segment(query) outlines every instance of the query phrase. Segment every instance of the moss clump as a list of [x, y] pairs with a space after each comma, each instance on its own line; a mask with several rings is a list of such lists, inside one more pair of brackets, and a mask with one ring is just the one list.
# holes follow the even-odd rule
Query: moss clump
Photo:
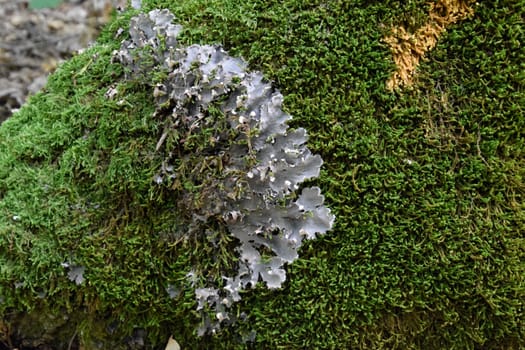
[[[309, 148], [325, 160], [320, 178], [315, 180], [338, 218], [335, 229], [320, 241], [302, 247], [301, 258], [286, 270], [290, 278], [280, 291], [263, 291], [243, 296], [240, 307], [251, 309], [248, 321], [212, 337], [197, 338], [194, 295], [184, 275], [192, 266], [192, 256], [206, 253], [206, 247], [168, 239], [178, 222], [174, 202], [151, 183], [163, 160], [153, 152], [162, 131], [151, 117], [155, 104], [145, 84], [125, 82], [118, 86], [123, 103], [105, 98], [104, 94], [122, 74], [122, 68], [110, 60], [121, 41], [113, 39], [118, 27], [126, 28], [131, 12], [110, 23], [97, 45], [64, 64], [51, 78], [45, 92], [35, 97], [0, 128], [0, 292], [5, 325], [12, 324], [27, 311], [53, 310], [53, 314], [75, 315], [68, 326], [87, 342], [109, 348], [138, 346], [142, 336], [150, 348], [162, 347], [172, 333], [184, 348], [244, 348], [242, 337], [256, 330], [255, 348], [519, 348], [524, 346], [524, 191], [523, 84], [524, 32], [520, 24], [525, 12], [523, 1], [479, 2], [471, 19], [453, 25], [419, 68], [417, 83], [410, 90], [390, 94], [384, 84], [395, 69], [388, 47], [381, 40], [393, 25], [420, 27], [428, 8], [423, 1], [398, 2], [328, 1], [188, 1], [144, 1], [144, 10], [169, 7], [183, 27], [183, 43], [222, 43], [232, 56], [243, 56], [253, 69], [260, 70], [283, 91], [285, 109], [294, 117], [292, 125], [310, 130]], [[64, 263], [86, 267], [82, 285], [70, 281]], [[166, 291], [178, 290], [173, 300]]]

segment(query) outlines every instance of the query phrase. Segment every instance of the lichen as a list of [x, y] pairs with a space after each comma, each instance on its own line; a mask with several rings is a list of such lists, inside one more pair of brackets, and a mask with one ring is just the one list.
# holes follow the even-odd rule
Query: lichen
[[[218, 45], [180, 45], [177, 39], [182, 27], [172, 24], [174, 17], [168, 10], [154, 10], [146, 14], [141, 14], [131, 19], [129, 38], [113, 56], [124, 65], [128, 79], [150, 80], [156, 105], [154, 116], [164, 128], [155, 149], [164, 155], [163, 165], [152, 180], [156, 185], [171, 189], [177, 200], [182, 222], [177, 237], [202, 239], [215, 248], [217, 257], [226, 244], [233, 245], [238, 258], [211, 278], [195, 278], [195, 271], [187, 273], [194, 284], [198, 310], [203, 315], [203, 322], [198, 334], [217, 331], [223, 324], [234, 322], [235, 318], [227, 312], [233, 303], [241, 300], [240, 292], [263, 281], [268, 289], [280, 288], [286, 277], [284, 265], [297, 259], [299, 248], [304, 239], [314, 239], [317, 234], [324, 234], [333, 226], [334, 218], [329, 209], [323, 205], [324, 199], [318, 187], [306, 187], [299, 194], [300, 184], [319, 175], [322, 160], [319, 155], [313, 155], [306, 145], [308, 133], [302, 128], [290, 130], [287, 123], [292, 117], [282, 110], [283, 96], [266, 81], [261, 72], [249, 71], [246, 61], [231, 56]], [[115, 94], [108, 90], [107, 97], [112, 98]], [[233, 241], [220, 237], [234, 237]]]

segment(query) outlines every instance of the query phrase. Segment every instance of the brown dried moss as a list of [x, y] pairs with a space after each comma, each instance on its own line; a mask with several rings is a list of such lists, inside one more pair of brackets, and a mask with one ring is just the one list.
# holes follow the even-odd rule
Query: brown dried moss
[[438, 0], [437, 2], [431, 3], [427, 23], [421, 27], [414, 33], [410, 33], [407, 29], [402, 26], [392, 28], [392, 34], [383, 39], [390, 47], [397, 69], [388, 80], [386, 84], [388, 90], [394, 90], [399, 87], [410, 86], [413, 82], [415, 71], [420, 61], [425, 55], [429, 51], [434, 48], [437, 42], [448, 26], [469, 17], [473, 15], [474, 11], [471, 6], [474, 1], [468, 0]]

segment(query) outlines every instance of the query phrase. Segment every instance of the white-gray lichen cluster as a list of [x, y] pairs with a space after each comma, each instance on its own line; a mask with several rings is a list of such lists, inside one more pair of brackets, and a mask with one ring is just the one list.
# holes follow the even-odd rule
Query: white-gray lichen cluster
[[[335, 216], [323, 205], [324, 199], [318, 187], [305, 188], [298, 194], [300, 183], [319, 175], [322, 160], [319, 155], [313, 155], [306, 146], [307, 137], [305, 129], [288, 130], [287, 121], [292, 118], [282, 110], [283, 96], [264, 80], [262, 73], [247, 71], [247, 64], [242, 59], [231, 57], [220, 46], [202, 45], [183, 46], [176, 41], [182, 27], [172, 24], [174, 17], [168, 10], [156, 10], [132, 18], [130, 28], [130, 40], [123, 42], [121, 49], [115, 55], [126, 68], [130, 76], [146, 76], [155, 65], [166, 72], [166, 77], [154, 86], [154, 95], [157, 105], [155, 116], [166, 118], [167, 126], [157, 142], [157, 151], [164, 150], [167, 157], [154, 180], [159, 185], [171, 181], [177, 181], [181, 171], [185, 171], [185, 176], [194, 179], [195, 188], [181, 187], [181, 199], [192, 212], [186, 233], [213, 237], [210, 222], [220, 223], [237, 241], [237, 270], [223, 272], [224, 285], [196, 285], [195, 296], [204, 318], [200, 333], [215, 332], [222, 324], [234, 321], [228, 310], [233, 303], [241, 299], [239, 292], [262, 281], [270, 288], [279, 288], [286, 279], [284, 264], [293, 262], [298, 256], [298, 249], [304, 239], [311, 239], [331, 229]], [[214, 317], [208, 317], [208, 311], [214, 312]], [[189, 164], [193, 169], [183, 170]]]

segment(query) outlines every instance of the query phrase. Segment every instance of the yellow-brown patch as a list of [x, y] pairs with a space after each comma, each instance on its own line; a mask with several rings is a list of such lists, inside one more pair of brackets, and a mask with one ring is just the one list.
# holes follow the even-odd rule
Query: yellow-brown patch
[[438, 0], [430, 4], [429, 18], [427, 23], [418, 29], [415, 33], [411, 33], [401, 26], [392, 28], [391, 35], [383, 39], [390, 47], [397, 69], [388, 80], [386, 84], [387, 88], [391, 91], [399, 87], [406, 86], [410, 86], [413, 82], [415, 71], [420, 61], [428, 51], [434, 48], [439, 38], [446, 30], [448, 26], [473, 15], [474, 11], [471, 5], [473, 0]]

